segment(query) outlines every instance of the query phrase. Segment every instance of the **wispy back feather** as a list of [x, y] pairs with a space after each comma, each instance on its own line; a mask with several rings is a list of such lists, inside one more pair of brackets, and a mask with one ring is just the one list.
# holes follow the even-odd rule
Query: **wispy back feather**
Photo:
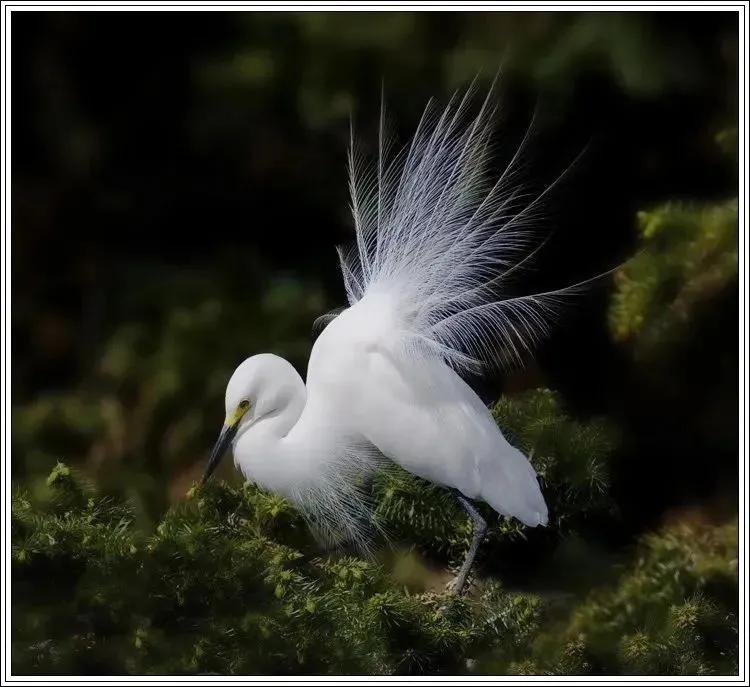
[[359, 154], [352, 134], [349, 158], [351, 205], [356, 231], [356, 244], [348, 251], [340, 250], [341, 267], [350, 306], [371, 293], [388, 293], [394, 302], [407, 343], [438, 355], [455, 368], [474, 368], [488, 362], [518, 363], [546, 332], [562, 297], [581, 286], [525, 296], [512, 296], [510, 281], [532, 259], [541, 245], [539, 238], [540, 201], [562, 176], [536, 196], [521, 186], [519, 177], [531, 125], [505, 170], [493, 181], [487, 172], [492, 150], [493, 123], [497, 112], [492, 88], [475, 114], [471, 115], [474, 87], [453, 96], [443, 111], [429, 102], [409, 146], [396, 153], [385, 131], [385, 114], [381, 111], [378, 164], [368, 167]]

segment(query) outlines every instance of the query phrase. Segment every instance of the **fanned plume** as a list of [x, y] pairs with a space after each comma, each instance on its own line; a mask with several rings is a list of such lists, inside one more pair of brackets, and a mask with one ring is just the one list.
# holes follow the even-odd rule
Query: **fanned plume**
[[474, 368], [488, 362], [519, 363], [546, 332], [563, 296], [577, 291], [585, 282], [559, 290], [514, 297], [509, 284], [541, 248], [538, 231], [541, 201], [564, 174], [536, 196], [520, 185], [519, 176], [533, 121], [504, 171], [494, 180], [487, 173], [492, 147], [493, 122], [497, 113], [493, 86], [473, 116], [471, 112], [475, 89], [473, 84], [462, 94], [455, 94], [443, 111], [429, 101], [409, 146], [395, 154], [385, 130], [385, 113], [381, 111], [377, 164], [367, 167], [359, 154], [352, 132], [349, 161], [351, 203], [357, 243], [348, 251], [339, 250], [343, 277], [350, 306], [371, 293], [384, 293], [394, 300], [407, 346], [438, 355], [454, 368]]

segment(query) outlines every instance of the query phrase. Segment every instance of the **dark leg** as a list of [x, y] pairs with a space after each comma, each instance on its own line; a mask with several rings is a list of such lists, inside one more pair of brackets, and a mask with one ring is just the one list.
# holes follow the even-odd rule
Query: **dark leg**
[[374, 488], [374, 474], [368, 474], [363, 481], [363, 490], [369, 499], [372, 499]]
[[472, 543], [468, 551], [463, 564], [455, 580], [452, 590], [454, 594], [460, 594], [464, 587], [479, 547], [487, 532], [487, 523], [470, 501], [459, 492], [454, 491], [461, 506], [473, 521], [474, 529], [474, 535]]
[[[373, 517], [372, 508], [373, 504], [374, 476], [369, 473], [364, 479], [362, 483], [362, 495], [367, 504], [367, 508], [365, 512], [359, 513], [357, 519], [361, 534], [366, 540], [370, 540], [374, 532]], [[349, 542], [344, 545], [350, 545], [353, 551], [357, 550], [356, 542]]]

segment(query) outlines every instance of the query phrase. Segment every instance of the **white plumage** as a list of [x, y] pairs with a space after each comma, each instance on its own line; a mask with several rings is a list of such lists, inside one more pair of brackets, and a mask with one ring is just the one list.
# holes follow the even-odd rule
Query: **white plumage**
[[[489, 94], [474, 118], [466, 117], [472, 89], [440, 111], [429, 104], [409, 146], [393, 156], [381, 124], [379, 159], [368, 172], [351, 144], [350, 183], [356, 238], [354, 249], [339, 254], [350, 307], [331, 320], [312, 348], [305, 384], [289, 363], [269, 353], [248, 358], [234, 373], [227, 388], [225, 429], [207, 470], [209, 475], [229, 440], [233, 440], [235, 463], [246, 478], [293, 500], [306, 512], [318, 531], [328, 538], [361, 540], [369, 506], [362, 483], [386, 458], [419, 477], [455, 489], [466, 498], [485, 501], [501, 514], [534, 526], [547, 523], [547, 509], [534, 471], [525, 456], [506, 441], [487, 408], [458, 373], [497, 360], [511, 362], [520, 359], [544, 331], [560, 292], [521, 297], [508, 296], [507, 280], [534, 252], [533, 224], [536, 204], [517, 184], [517, 163], [523, 146], [497, 180], [485, 179], [494, 111]], [[476, 546], [484, 533], [482, 518], [459, 498], [478, 526]], [[462, 586], [471, 561], [467, 559], [458, 587]]]

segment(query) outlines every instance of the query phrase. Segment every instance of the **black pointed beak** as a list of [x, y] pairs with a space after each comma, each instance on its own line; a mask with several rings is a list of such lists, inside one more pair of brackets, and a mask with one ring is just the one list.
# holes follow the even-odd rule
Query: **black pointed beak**
[[218, 466], [221, 460], [229, 448], [238, 428], [238, 423], [231, 425], [224, 425], [211, 453], [207, 466], [201, 481], [201, 485], [205, 484], [208, 479]]

